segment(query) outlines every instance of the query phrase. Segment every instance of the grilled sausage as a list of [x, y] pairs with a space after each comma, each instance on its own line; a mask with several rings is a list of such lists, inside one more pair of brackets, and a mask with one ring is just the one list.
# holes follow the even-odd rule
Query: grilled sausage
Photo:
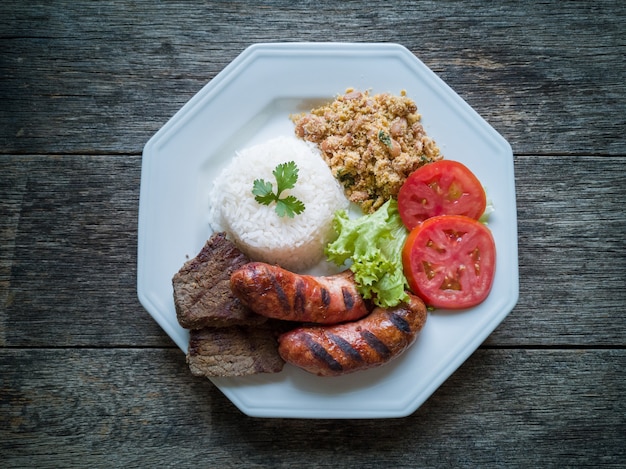
[[377, 307], [366, 317], [358, 321], [330, 326], [303, 326], [282, 334], [279, 338], [279, 353], [284, 360], [311, 373], [322, 376], [336, 376], [370, 368], [381, 365], [398, 356], [413, 344], [428, 318], [425, 304], [416, 296], [410, 295], [410, 301], [389, 309]]
[[299, 275], [277, 266], [259, 262], [251, 262], [241, 267], [231, 274], [230, 283], [232, 292], [247, 306], [256, 313], [266, 317], [292, 321], [331, 324], [358, 319], [368, 314], [369, 310], [368, 305], [357, 290], [353, 278], [353, 273], [349, 270], [333, 276], [321, 276]]

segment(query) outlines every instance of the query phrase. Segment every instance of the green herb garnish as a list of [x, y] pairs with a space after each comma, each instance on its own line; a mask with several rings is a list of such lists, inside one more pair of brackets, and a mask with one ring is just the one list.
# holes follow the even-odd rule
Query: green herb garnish
[[291, 195], [281, 198], [280, 197], [283, 191], [294, 187], [298, 179], [298, 169], [294, 161], [279, 164], [273, 172], [276, 179], [277, 187], [275, 194], [272, 183], [259, 178], [253, 182], [253, 187], [252, 191], [256, 201], [264, 205], [269, 205], [273, 202], [276, 202], [275, 210], [279, 217], [287, 216], [294, 219], [295, 214], [300, 214], [305, 210], [305, 206], [303, 202]]
[[392, 142], [390, 137], [385, 131], [381, 130], [378, 133], [378, 139], [385, 145], [389, 148], [391, 149], [392, 145]]
[[349, 173], [344, 173], [344, 169], [339, 169], [341, 170], [337, 171], [336, 177], [339, 181], [345, 188], [349, 188], [355, 184], [355, 179], [353, 174]]

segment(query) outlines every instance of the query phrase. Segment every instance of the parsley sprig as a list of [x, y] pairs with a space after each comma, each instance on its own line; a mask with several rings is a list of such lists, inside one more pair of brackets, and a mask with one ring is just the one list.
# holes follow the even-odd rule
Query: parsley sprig
[[279, 164], [272, 173], [276, 179], [277, 190], [274, 194], [273, 183], [260, 179], [256, 179], [253, 183], [253, 187], [252, 191], [256, 201], [264, 205], [269, 205], [274, 202], [276, 203], [275, 210], [279, 217], [287, 216], [294, 219], [295, 214], [301, 214], [305, 209], [304, 203], [292, 195], [281, 198], [282, 191], [295, 187], [298, 177], [298, 168], [294, 161], [290, 162]]

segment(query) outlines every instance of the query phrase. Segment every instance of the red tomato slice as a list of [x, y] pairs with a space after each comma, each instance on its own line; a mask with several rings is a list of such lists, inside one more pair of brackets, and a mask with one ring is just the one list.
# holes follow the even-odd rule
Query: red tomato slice
[[400, 189], [398, 195], [398, 209], [404, 224], [410, 230], [428, 218], [441, 215], [462, 215], [478, 220], [486, 209], [486, 194], [479, 180], [467, 167], [457, 161], [441, 160], [423, 166], [411, 173]]
[[448, 309], [460, 309], [472, 307], [482, 302], [488, 295], [492, 286], [495, 270], [496, 253], [494, 240], [489, 229], [481, 223], [468, 217], [444, 215], [430, 218], [411, 231], [403, 248], [402, 256], [404, 273], [411, 289], [427, 304], [434, 307]]

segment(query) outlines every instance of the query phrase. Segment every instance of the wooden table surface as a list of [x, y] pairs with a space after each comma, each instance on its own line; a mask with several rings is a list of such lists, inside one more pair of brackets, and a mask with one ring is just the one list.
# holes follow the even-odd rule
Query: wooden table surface
[[[54, 1], [4, 1], [0, 8], [0, 467], [162, 467], [569, 467], [626, 465], [626, 182], [626, 3], [608, 0], [583, 2], [481, 1], [254, 2]], [[520, 298], [514, 310], [469, 359], [411, 416], [399, 419], [363, 420], [260, 419], [245, 416], [208, 380], [189, 375], [184, 355], [142, 307], [136, 293], [137, 218], [143, 145], [178, 109], [253, 42], [393, 42], [403, 44], [433, 70], [511, 143], [514, 152], [519, 241]]]

